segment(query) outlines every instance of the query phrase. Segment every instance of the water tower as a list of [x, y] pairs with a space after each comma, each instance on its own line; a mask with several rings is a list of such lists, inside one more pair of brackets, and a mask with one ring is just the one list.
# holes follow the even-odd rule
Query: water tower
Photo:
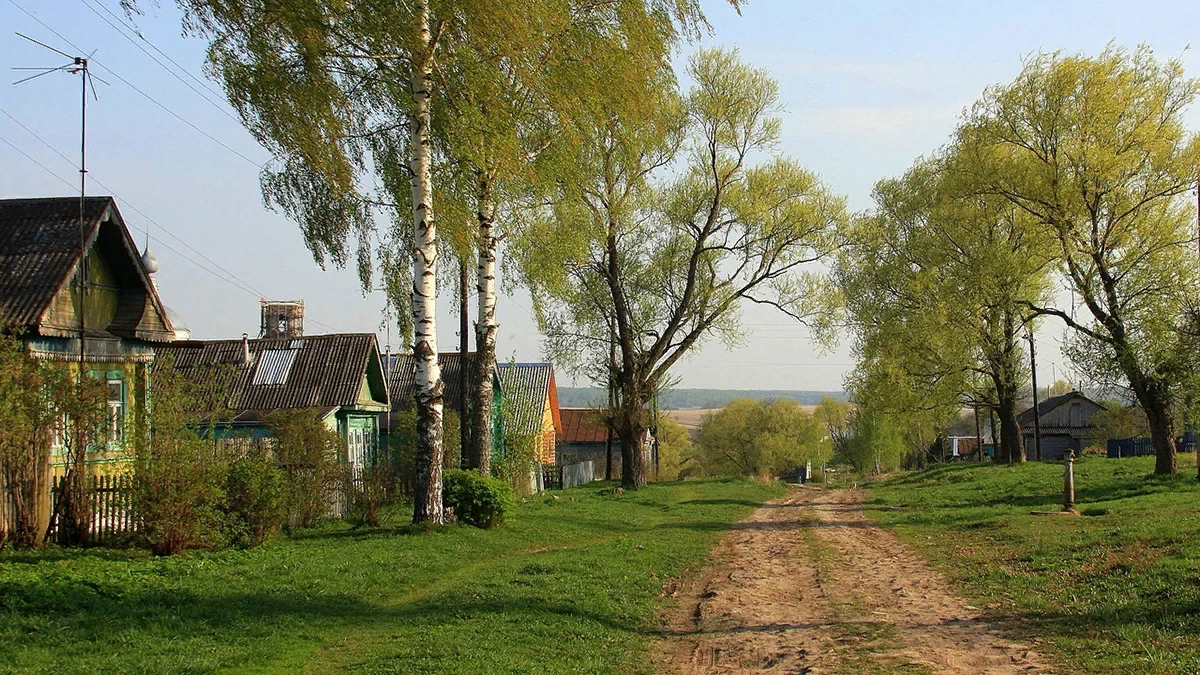
[[303, 336], [304, 304], [302, 300], [294, 301], [272, 301], [262, 300], [261, 305], [261, 322], [260, 337], [267, 338], [298, 338]]

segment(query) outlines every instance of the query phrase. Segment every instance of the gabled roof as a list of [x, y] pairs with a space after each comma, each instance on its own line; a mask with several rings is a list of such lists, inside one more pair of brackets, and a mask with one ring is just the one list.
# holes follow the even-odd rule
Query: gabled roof
[[[1104, 406], [1092, 400], [1079, 391], [1072, 391], [1064, 394], [1048, 398], [1039, 402], [1037, 406], [1038, 417], [1045, 416], [1058, 407], [1072, 400], [1084, 401], [1103, 410]], [[1018, 422], [1021, 427], [1032, 426], [1034, 422], [1033, 406], [1018, 414]]]
[[[165, 309], [142, 264], [136, 248], [112, 197], [88, 197], [83, 200], [83, 233], [80, 229], [80, 201], [78, 197], [62, 197], [0, 200], [0, 321], [9, 329], [30, 329], [37, 334], [69, 337], [77, 335], [78, 326], [54, 326], [47, 323], [47, 315], [56, 297], [71, 282], [79, 263], [81, 237], [87, 250], [98, 249], [111, 265], [121, 285], [121, 293], [116, 315], [106, 330], [114, 335], [151, 341], [170, 341], [174, 333]], [[147, 303], [155, 311], [147, 312]]]
[[[390, 362], [385, 364], [388, 377], [388, 382], [394, 408], [398, 410], [406, 410], [414, 407], [416, 390], [415, 373], [415, 359], [411, 353], [401, 353], [384, 357]], [[443, 395], [444, 406], [449, 409], [457, 409], [461, 390], [461, 375], [464, 361], [460, 352], [444, 352], [438, 354], [438, 362], [444, 386]], [[468, 369], [468, 401], [476, 395], [473, 374], [477, 352], [468, 352], [464, 363]]]
[[248, 340], [251, 359], [249, 367], [243, 364], [243, 340], [182, 341], [157, 350], [155, 370], [171, 365], [193, 382], [209, 378], [222, 369], [231, 374], [227, 405], [239, 418], [258, 419], [270, 411], [294, 408], [329, 408], [352, 407], [359, 403], [364, 377], [375, 380], [372, 396], [383, 406], [387, 405], [388, 395], [379, 357], [376, 335], [365, 333]]
[[569, 443], [604, 443], [608, 437], [608, 429], [605, 421], [606, 409], [579, 408], [561, 408], [560, 413], [562, 424], [562, 436], [560, 440]]
[[525, 436], [532, 436], [540, 434], [547, 404], [551, 407], [551, 412], [556, 432], [561, 433], [562, 423], [557, 404], [557, 394], [552, 363], [500, 363], [498, 366], [499, 376], [504, 388], [507, 408], [507, 425], [512, 433]]

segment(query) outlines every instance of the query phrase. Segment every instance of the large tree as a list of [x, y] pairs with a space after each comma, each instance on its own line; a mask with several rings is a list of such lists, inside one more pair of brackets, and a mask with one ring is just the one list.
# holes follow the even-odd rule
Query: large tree
[[951, 147], [933, 158], [920, 161], [901, 178], [879, 181], [875, 190], [876, 212], [855, 222], [852, 245], [846, 248], [837, 267], [857, 352], [866, 371], [887, 362], [900, 371], [920, 397], [888, 396], [898, 412], [916, 413], [952, 395], [967, 403], [988, 405], [1001, 419], [999, 460], [1021, 462], [1025, 457], [1017, 415], [1025, 373], [1020, 331], [1032, 315], [1026, 308], [1027, 303], [1044, 301], [1049, 296], [1050, 241], [1027, 215], [1001, 198], [976, 196], [964, 187], [956, 149]]
[[1200, 82], [1185, 77], [1178, 61], [1158, 62], [1147, 47], [1130, 53], [1111, 47], [1095, 58], [1044, 53], [1031, 59], [1013, 83], [989, 89], [960, 129], [957, 141], [979, 196], [1003, 198], [1047, 229], [1056, 238], [1056, 255], [1063, 277], [1085, 313], [1037, 302], [1025, 303], [1029, 311], [1061, 319], [1075, 334], [1076, 365], [1104, 379], [1123, 379], [1146, 413], [1157, 457], [1156, 474], [1175, 473], [1174, 418], [1181, 383], [1178, 338], [1197, 289], [1192, 212], [1187, 193], [1196, 183], [1200, 141], [1184, 129], [1183, 112], [1200, 90]]
[[678, 361], [707, 336], [717, 335], [737, 340], [738, 311], [743, 300], [772, 306], [801, 321], [817, 310], [814, 295], [822, 277], [804, 266], [827, 257], [836, 249], [839, 227], [845, 219], [844, 201], [828, 192], [813, 175], [778, 153], [779, 126], [777, 85], [764, 71], [740, 64], [734, 51], [702, 50], [691, 59], [687, 71], [696, 84], [688, 96], [676, 97], [669, 72], [664, 74], [655, 99], [656, 109], [634, 120], [614, 112], [579, 152], [580, 171], [573, 181], [563, 183], [546, 220], [525, 234], [521, 247], [525, 271], [551, 350], [563, 365], [600, 362], [609, 345], [612, 326], [617, 349], [614, 377], [621, 392], [616, 424], [622, 447], [622, 483], [629, 488], [644, 485], [647, 479], [639, 451], [647, 426], [646, 403]]

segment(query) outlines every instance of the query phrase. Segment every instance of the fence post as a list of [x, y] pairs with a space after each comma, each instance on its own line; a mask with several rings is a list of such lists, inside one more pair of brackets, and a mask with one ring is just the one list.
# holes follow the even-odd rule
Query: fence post
[[1063, 510], [1068, 512], [1074, 509], [1075, 503], [1074, 468], [1074, 452], [1070, 449], [1065, 456], [1064, 479], [1064, 487]]

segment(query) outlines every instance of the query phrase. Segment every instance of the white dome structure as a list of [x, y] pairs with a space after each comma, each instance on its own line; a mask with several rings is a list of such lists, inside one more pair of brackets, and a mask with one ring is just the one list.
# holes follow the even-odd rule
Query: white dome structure
[[[190, 331], [180, 314], [164, 304], [167, 316], [174, 330], [174, 340], [190, 340]], [[159, 270], [160, 266], [156, 258], [150, 250], [147, 238], [147, 243], [141, 258], [142, 263], [149, 277], [153, 288], [158, 291], [157, 281], [154, 276]]]

